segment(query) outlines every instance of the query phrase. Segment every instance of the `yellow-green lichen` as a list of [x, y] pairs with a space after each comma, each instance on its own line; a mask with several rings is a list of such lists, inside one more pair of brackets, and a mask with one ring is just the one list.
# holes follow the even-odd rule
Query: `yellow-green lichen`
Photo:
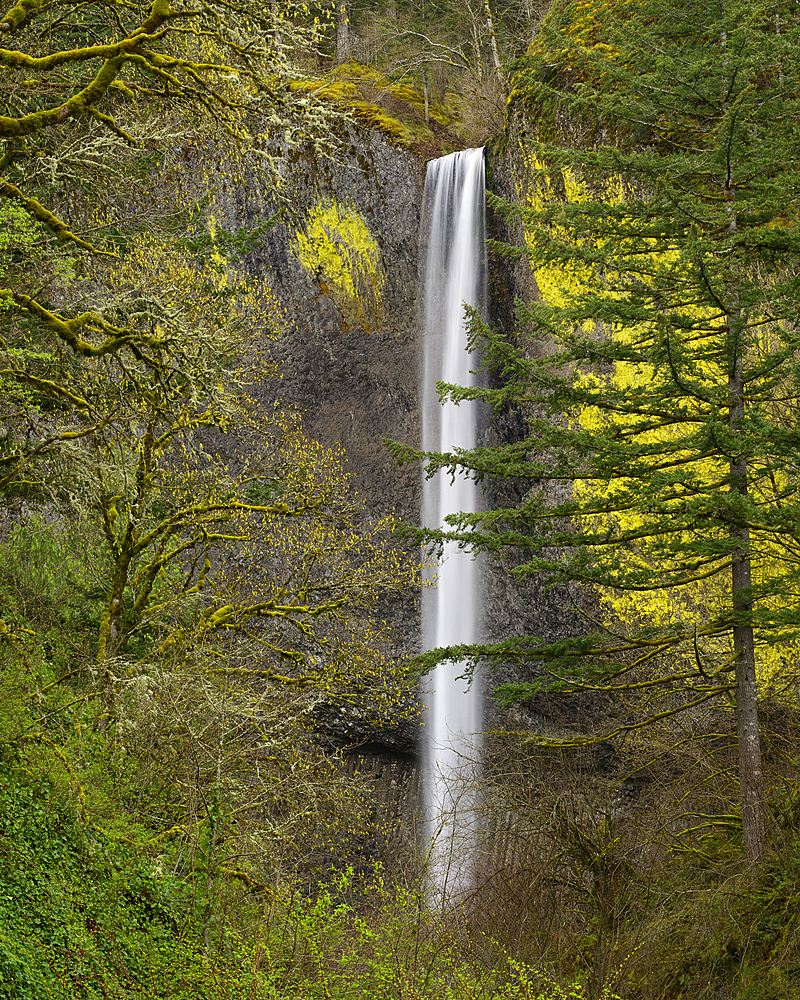
[[[732, 602], [730, 578], [724, 571], [677, 586], [643, 591], [627, 591], [598, 586], [597, 595], [615, 622], [635, 630], [645, 624], [664, 629], [693, 619], [697, 624], [697, 636], [672, 652], [677, 662], [685, 661], [688, 670], [701, 653], [709, 662], [730, 663], [732, 652], [730, 636], [705, 625], [727, 614]], [[555, 201], [578, 203], [597, 196], [610, 205], [625, 206], [627, 190], [621, 177], [611, 177], [600, 192], [591, 193], [585, 181], [572, 170], [548, 171], [541, 159], [520, 149], [527, 175], [517, 183], [517, 199], [536, 211]], [[561, 309], [587, 293], [601, 279], [586, 265], [578, 261], [570, 265], [545, 263], [533, 269], [540, 298], [545, 303]], [[800, 643], [796, 637], [780, 638], [756, 630], [759, 685], [775, 694], [796, 682]], [[670, 424], [636, 435], [643, 446], [662, 443], [672, 462], [684, 461], [687, 478], [710, 485], [725, 480], [729, 463], [722, 457], [693, 456], [676, 450], [675, 441], [688, 430], [682, 425]], [[618, 361], [611, 372], [576, 371], [576, 381], [584, 388], [600, 388], [607, 383], [632, 398], [656, 377], [649, 364]], [[792, 571], [784, 552], [768, 534], [754, 527], [751, 532], [753, 587], [768, 590], [769, 579]], [[601, 498], [614, 509], [614, 498], [629, 489], [630, 481], [620, 477], [607, 482], [575, 480], [574, 498], [590, 502]], [[607, 431], [609, 423], [621, 428], [636, 423], [637, 418], [586, 406], [573, 416], [575, 425], [589, 432]], [[634, 570], [653, 566], [653, 550], [646, 539], [631, 542], [619, 556], [620, 565]], [[678, 251], [654, 248], [648, 255], [648, 265], [641, 268], [641, 274], [668, 276], [678, 266]], [[634, 536], [647, 522], [647, 515], [628, 507], [613, 514], [619, 530]], [[649, 334], [645, 324], [610, 331], [615, 339], [633, 343]], [[761, 486], [763, 500], [773, 504], [786, 486], [785, 478], [777, 476], [770, 485]], [[707, 377], [709, 386], [718, 383], [720, 375], [713, 362], [701, 361], [695, 376]], [[786, 611], [786, 598], [775, 596], [762, 599], [761, 607], [780, 614]], [[606, 530], [610, 521], [608, 513], [584, 518], [584, 526]], [[686, 305], [687, 313], [702, 319], [704, 312], [699, 306]], [[589, 334], [596, 325], [591, 318], [582, 325]], [[532, 245], [532, 233], [525, 233], [526, 242]], [[550, 232], [559, 235], [557, 225]]]
[[358, 92], [354, 85], [338, 81], [331, 82], [319, 81], [304, 81], [292, 84], [292, 89], [308, 91], [319, 99], [336, 103], [347, 108], [355, 123], [379, 131], [399, 145], [408, 145], [410, 140], [401, 122], [387, 114], [379, 107], [360, 100]]
[[[336, 66], [331, 73], [331, 77], [350, 82], [361, 88], [362, 97], [370, 94], [374, 97], [390, 98], [405, 105], [418, 119], [425, 115], [425, 103], [423, 95], [408, 83], [393, 81], [372, 67], [353, 62]], [[453, 116], [446, 113], [442, 107], [431, 103], [428, 108], [429, 118], [445, 126], [453, 125]], [[404, 115], [402, 123], [408, 126], [409, 122]]]
[[382, 292], [385, 281], [385, 274], [378, 246], [367, 225], [355, 209], [333, 202], [319, 202], [310, 212], [304, 230], [297, 234], [296, 245], [298, 258], [308, 272], [314, 275], [321, 287], [330, 295], [337, 307], [345, 325], [362, 327], [368, 331], [380, 327], [382, 311]]
[[[517, 200], [535, 210], [541, 210], [546, 204], [559, 200], [577, 202], [586, 200], [588, 193], [583, 181], [567, 168], [562, 169], [556, 178], [536, 156], [521, 147], [519, 153], [525, 168], [522, 182], [517, 182]], [[571, 265], [542, 264], [533, 271], [542, 301], [563, 309], [575, 296], [585, 293], [593, 282], [594, 276], [586, 266], [576, 262]], [[526, 243], [533, 247], [533, 234], [529, 232], [524, 235]], [[587, 332], [594, 326], [590, 320], [583, 324]], [[614, 201], [621, 201], [621, 194], [614, 192]]]
[[[556, 28], [567, 42], [586, 50], [598, 48], [608, 52], [613, 50], [607, 45], [609, 24], [622, 23], [637, 9], [637, 0], [573, 0], [573, 2], [553, 5], [546, 18], [547, 26]], [[538, 33], [529, 46], [527, 53], [543, 55], [550, 60], [555, 56], [568, 56], [568, 49], [554, 49], [551, 34], [546, 30]]]

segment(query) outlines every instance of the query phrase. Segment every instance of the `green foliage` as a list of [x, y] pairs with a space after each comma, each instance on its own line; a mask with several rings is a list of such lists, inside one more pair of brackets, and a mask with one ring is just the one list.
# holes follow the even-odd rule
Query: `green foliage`
[[413, 147], [413, 136], [401, 121], [389, 115], [378, 106], [360, 99], [360, 92], [354, 84], [335, 79], [331, 82], [302, 81], [294, 85], [295, 89], [307, 92], [326, 101], [343, 106], [355, 122], [383, 134], [400, 146]]
[[[701, 853], [663, 851], [657, 832], [671, 826], [667, 814], [647, 815], [644, 830], [635, 821], [605, 832], [585, 814], [575, 811], [570, 824], [537, 824], [535, 831], [555, 837], [552, 853], [541, 845], [514, 852], [515, 862], [488, 877], [474, 897], [442, 914], [427, 909], [423, 884], [393, 879], [378, 866], [319, 868], [315, 878], [292, 879], [288, 865], [260, 883], [254, 860], [223, 849], [214, 832], [236, 821], [229, 790], [204, 791], [209, 809], [201, 813], [194, 856], [188, 838], [153, 837], [156, 828], [178, 819], [183, 779], [168, 756], [170, 735], [161, 729], [158, 766], [144, 775], [147, 762], [128, 733], [124, 746], [87, 726], [75, 729], [72, 741], [8, 745], [0, 771], [0, 983], [9, 997], [237, 998], [243, 995], [272, 1000], [408, 997], [412, 1000], [488, 1000], [499, 995], [521, 1000], [650, 1000], [665, 996], [706, 1000], [745, 994], [757, 1000], [791, 1000], [800, 944], [796, 789], [788, 783], [774, 804], [787, 849], [763, 866], [756, 879], [737, 873], [730, 845], [722, 834], [703, 840]], [[550, 798], [569, 795], [564, 761], [554, 766], [552, 788], [525, 773], [523, 791], [542, 814], [555, 813]], [[598, 882], [587, 859], [593, 844], [609, 861], [608, 880]], [[190, 772], [202, 759], [198, 736], [177, 746]], [[594, 907], [616, 908], [610, 937], [601, 942]], [[10, 704], [26, 696], [9, 688], [2, 699], [1, 716], [22, 714]], [[601, 948], [607, 948], [605, 983], [591, 977]], [[277, 841], [253, 841], [254, 855], [278, 850]], [[72, 750], [71, 771], [53, 749]], [[169, 769], [175, 783], [170, 790], [157, 777]], [[500, 915], [508, 922], [508, 937], [498, 935]], [[584, 774], [575, 793], [589, 794]]]
[[[485, 400], [498, 415], [518, 414], [525, 428], [517, 439], [493, 448], [426, 456], [428, 475], [441, 469], [491, 483], [507, 480], [511, 502], [474, 514], [453, 515], [444, 531], [426, 536], [435, 548], [444, 537], [512, 562], [514, 576], [560, 585], [576, 610], [574, 634], [554, 642], [528, 635], [481, 648], [440, 650], [429, 657], [547, 662], [532, 684], [507, 692], [513, 699], [545, 688], [682, 691], [683, 703], [664, 703], [615, 731], [619, 735], [734, 690], [741, 724], [740, 750], [747, 854], [764, 850], [762, 813], [757, 725], [756, 658], [764, 681], [774, 672], [794, 671], [797, 611], [800, 439], [794, 414], [800, 401], [797, 176], [791, 165], [798, 121], [797, 20], [793, 5], [711, 3], [703, 7], [677, 2], [625, 4], [614, 19], [606, 6], [575, 4], [555, 8], [525, 70], [529, 99], [556, 107], [555, 121], [600, 122], [597, 132], [571, 143], [571, 132], [530, 136], [516, 153], [526, 169], [518, 205], [492, 200], [496, 209], [524, 226], [525, 247], [499, 250], [529, 260], [539, 289], [538, 300], [519, 307], [517, 336], [512, 339], [474, 323], [472, 345], [481, 351], [489, 388], [440, 387], [443, 398]], [[590, 622], [576, 621], [583, 606]]]
[[[2, 734], [4, 759], [50, 789], [54, 816], [67, 810], [87, 839], [74, 860], [87, 888], [63, 877], [56, 894], [75, 904], [60, 923], [69, 930], [47, 962], [66, 995], [263, 995], [246, 923], [273, 882], [323, 869], [333, 854], [352, 852], [372, 807], [367, 790], [309, 739], [318, 700], [352, 699], [368, 685], [383, 717], [395, 713], [405, 686], [386, 659], [386, 628], [370, 619], [380, 593], [413, 583], [415, 569], [388, 544], [388, 522], [368, 525], [362, 501], [351, 493], [341, 453], [306, 440], [295, 414], [257, 415], [244, 390], [273, 369], [263, 357], [248, 367], [254, 335], [263, 343], [282, 329], [282, 309], [264, 285], [240, 277], [242, 259], [272, 220], [237, 234], [221, 231], [210, 192], [253, 168], [278, 187], [280, 179], [262, 116], [285, 138], [284, 152], [311, 138], [320, 156], [332, 147], [327, 123], [340, 116], [306, 92], [292, 90], [289, 54], [316, 37], [284, 4], [222, 12], [169, 9], [157, 2], [107, 17], [102, 9], [69, 12], [40, 37], [37, 7], [16, 8], [7, 16], [15, 47], [0, 50], [13, 78], [0, 124], [4, 243], [3, 338], [0, 348], [3, 432], [0, 489], [38, 507], [10, 505], [0, 555]], [[27, 943], [21, 924], [6, 976], [26, 990]], [[56, 69], [59, 97], [47, 82]], [[209, 143], [219, 160], [209, 171]]]
[[[13, 607], [18, 618], [35, 627], [39, 638], [54, 664], [66, 669], [80, 661], [100, 623], [104, 593], [101, 579], [108, 568], [100, 547], [100, 540], [87, 526], [74, 522], [68, 526], [50, 524], [35, 515], [24, 524], [14, 525], [2, 547], [0, 563], [0, 581], [5, 593], [14, 594]], [[80, 548], [76, 543], [76, 534], [81, 540]]]
[[[369, 789], [346, 773], [337, 755], [322, 753], [312, 738], [315, 705], [370, 697], [371, 708], [385, 723], [405, 710], [406, 684], [385, 657], [386, 629], [370, 615], [382, 591], [407, 587], [415, 570], [389, 546], [388, 523], [368, 524], [362, 500], [351, 493], [341, 451], [307, 441], [297, 418], [276, 408], [271, 422], [259, 418], [243, 398], [233, 404], [224, 386], [217, 387], [217, 407], [240, 416], [228, 441], [228, 462], [205, 450], [196, 429], [228, 427], [217, 411], [196, 420], [189, 405], [174, 419], [184, 384], [157, 386], [141, 400], [123, 392], [113, 421], [47, 465], [52, 501], [43, 516], [13, 526], [0, 548], [1, 745], [8, 759], [49, 784], [94, 841], [127, 855], [118, 877], [109, 869], [84, 908], [90, 926], [110, 926], [127, 982], [161, 974], [139, 948], [151, 948], [156, 916], [166, 969], [176, 961], [169, 938], [180, 927], [203, 952], [219, 951], [226, 963], [240, 953], [238, 924], [226, 918], [284, 879], [316, 877], [335, 857], [357, 856], [373, 806]], [[108, 972], [95, 949], [99, 931], [90, 930], [87, 939], [63, 946], [102, 993]], [[182, 894], [178, 914], [160, 902], [153, 871], [171, 871]], [[228, 569], [245, 561], [252, 568], [247, 578]], [[123, 949], [122, 924], [135, 936]], [[199, 985], [217, 973], [197, 973]]]
[[[499, 995], [521, 1000], [584, 1000], [587, 992], [580, 986], [562, 988], [548, 976], [509, 955], [493, 941], [470, 940], [468, 910], [439, 916], [428, 909], [419, 889], [387, 884], [379, 870], [360, 880], [348, 869], [332, 873], [310, 902], [294, 896], [279, 900], [271, 910], [265, 933], [265, 946], [272, 955], [286, 953], [286, 938], [292, 941], [291, 961], [275, 974], [284, 991], [298, 990], [296, 995], [341, 1000], [354, 995], [386, 1000], [398, 996], [419, 1000], [480, 1000]], [[602, 991], [602, 1000], [619, 1000], [610, 990]]]
[[37, 239], [39, 235], [39, 228], [36, 224], [20, 206], [13, 203], [0, 203], [0, 249], [5, 254], [11, 256], [15, 254], [26, 255], [31, 253], [36, 254]]
[[[211, 211], [209, 193], [255, 170], [280, 199], [280, 167], [263, 120], [283, 134], [286, 151], [310, 137], [322, 156], [336, 143], [329, 125], [340, 117], [336, 109], [289, 87], [298, 74], [292, 60], [301, 48], [313, 48], [317, 29], [286, 3], [215, 10], [157, 3], [133, 3], [121, 19], [102, 5], [72, 10], [40, 32], [43, 9], [32, 3], [6, 12], [0, 58], [9, 82], [0, 106], [0, 247], [4, 250], [0, 289], [2, 419], [9, 438], [0, 457], [0, 488], [29, 494], [40, 485], [34, 478], [45, 456], [68, 452], [73, 442], [97, 429], [115, 402], [107, 379], [119, 386], [138, 377], [157, 385], [182, 379], [187, 394], [210, 396], [205, 360], [218, 350], [222, 306], [243, 301], [233, 289], [208, 280], [208, 271], [224, 267], [223, 254], [239, 259], [269, 220], [247, 234], [222, 235], [213, 248], [214, 267], [209, 267], [205, 213]], [[242, 315], [234, 323], [229, 310], [226, 333], [229, 358], [242, 334]], [[150, 274], [141, 256], [144, 228], [150, 236]], [[193, 295], [211, 308], [191, 313], [185, 301]], [[45, 410], [66, 417], [54, 428]], [[209, 285], [204, 296], [198, 287], [201, 273]]]
[[[34, 781], [19, 767], [4, 765], [0, 779], [0, 941], [0, 981], [7, 997], [58, 996], [85, 983], [85, 996], [101, 996], [105, 990], [137, 985], [132, 971], [139, 963], [138, 973], [147, 973], [149, 948], [163, 935], [149, 927], [134, 893], [142, 863], [93, 838], [58, 799], [46, 778]], [[150, 882], [155, 907], [170, 889]], [[119, 892], [123, 880], [127, 886], [124, 893]]]

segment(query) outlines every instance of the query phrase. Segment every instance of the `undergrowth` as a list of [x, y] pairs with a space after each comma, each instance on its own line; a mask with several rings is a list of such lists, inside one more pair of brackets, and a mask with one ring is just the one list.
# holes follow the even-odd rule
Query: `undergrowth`
[[[149, 674], [147, 692], [132, 684], [122, 691], [118, 731], [99, 726], [91, 659], [85, 648], [100, 604], [88, 560], [76, 562], [74, 548], [40, 532], [14, 538], [1, 550], [0, 571], [0, 1000], [158, 998], [228, 1000], [800, 1000], [800, 795], [796, 718], [787, 707], [764, 712], [765, 741], [772, 770], [770, 801], [772, 851], [758, 871], [743, 869], [735, 783], [723, 716], [715, 720], [715, 741], [703, 750], [671, 749], [654, 772], [631, 758], [642, 784], [629, 813], [614, 814], [599, 794], [604, 782], [578, 759], [514, 745], [492, 760], [486, 782], [501, 775], [518, 837], [479, 866], [478, 889], [442, 914], [427, 906], [424, 881], [410, 860], [387, 867], [357, 854], [362, 826], [347, 840], [320, 806], [321, 825], [286, 832], [302, 798], [237, 807], [235, 795], [252, 785], [238, 754], [223, 759], [240, 769], [226, 792], [218, 778], [190, 783], [186, 762], [199, 751], [209, 709]], [[334, 764], [288, 756], [291, 746], [274, 746], [311, 790], [315, 781], [341, 795]], [[352, 819], [362, 824], [367, 801], [359, 791], [352, 800]], [[695, 783], [691, 804], [685, 798], [685, 774]], [[91, 555], [91, 539], [81, 536], [80, 545]]]
[[[599, 889], [575, 867], [541, 859], [544, 874], [521, 867], [484, 883], [474, 895], [440, 914], [427, 907], [422, 882], [384, 873], [382, 867], [333, 869], [313, 884], [288, 878], [252, 890], [231, 878], [218, 894], [211, 938], [203, 937], [203, 872], [179, 871], [168, 848], [137, 845], [142, 833], [119, 817], [114, 834], [102, 832], [90, 822], [41, 747], [38, 754], [6, 754], [0, 768], [0, 998], [253, 998], [257, 1000], [491, 1000], [657, 1000], [795, 1000], [800, 994], [800, 848], [795, 823], [796, 789], [787, 790], [774, 812], [792, 838], [790, 850], [772, 855], [757, 876], [740, 871], [730, 842], [705, 843], [707, 864], [692, 855], [665, 857], [616, 867], [619, 912], [604, 939], [587, 903]], [[602, 981], [594, 974], [602, 947], [607, 950]], [[524, 932], [511, 934], [509, 920]], [[538, 925], [530, 925], [532, 905]]]

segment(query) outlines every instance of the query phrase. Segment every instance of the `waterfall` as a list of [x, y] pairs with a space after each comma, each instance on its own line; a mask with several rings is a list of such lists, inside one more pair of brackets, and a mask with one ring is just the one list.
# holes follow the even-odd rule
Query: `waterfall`
[[[471, 148], [428, 163], [423, 204], [424, 285], [423, 448], [431, 452], [476, 446], [477, 405], [470, 402], [440, 404], [436, 386], [437, 380], [464, 386], [473, 383], [474, 358], [466, 351], [464, 303], [485, 312], [486, 295], [485, 202], [484, 150]], [[424, 686], [424, 803], [431, 903], [443, 905], [473, 887], [477, 832], [476, 776], [482, 726], [482, 697], [477, 677], [469, 687], [462, 663], [441, 663]], [[435, 574], [438, 584], [423, 591], [423, 641], [425, 649], [480, 641], [481, 593], [478, 562], [449, 542]], [[440, 473], [423, 483], [423, 525], [438, 528], [449, 513], [477, 510], [481, 491], [473, 481]]]

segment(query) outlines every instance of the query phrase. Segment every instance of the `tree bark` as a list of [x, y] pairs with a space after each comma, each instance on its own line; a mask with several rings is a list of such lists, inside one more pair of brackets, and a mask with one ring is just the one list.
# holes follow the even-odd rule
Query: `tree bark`
[[505, 77], [502, 70], [489, 0], [484, 0], [484, 5], [491, 48], [496, 74], [502, 92], [507, 98], [508, 92]]
[[338, 65], [350, 61], [352, 53], [352, 47], [350, 29], [349, 6], [349, 0], [338, 0], [337, 4], [336, 23], [337, 42], [336, 51], [336, 64]]
[[[732, 529], [729, 537], [736, 542], [732, 555], [732, 593], [734, 618], [733, 637], [736, 671], [736, 708], [740, 787], [745, 858], [753, 862], [759, 861], [766, 850], [766, 828], [758, 710], [753, 627], [749, 622], [752, 611], [752, 602], [747, 594], [751, 586], [750, 530], [748, 523], [744, 522]], [[727, 320], [728, 357], [729, 425], [735, 439], [745, 415], [745, 397], [743, 373], [743, 350], [741, 342], [742, 317], [737, 301]], [[731, 492], [744, 497], [748, 491], [748, 465], [746, 455], [731, 455], [729, 467]], [[730, 225], [735, 230], [735, 216]]]

